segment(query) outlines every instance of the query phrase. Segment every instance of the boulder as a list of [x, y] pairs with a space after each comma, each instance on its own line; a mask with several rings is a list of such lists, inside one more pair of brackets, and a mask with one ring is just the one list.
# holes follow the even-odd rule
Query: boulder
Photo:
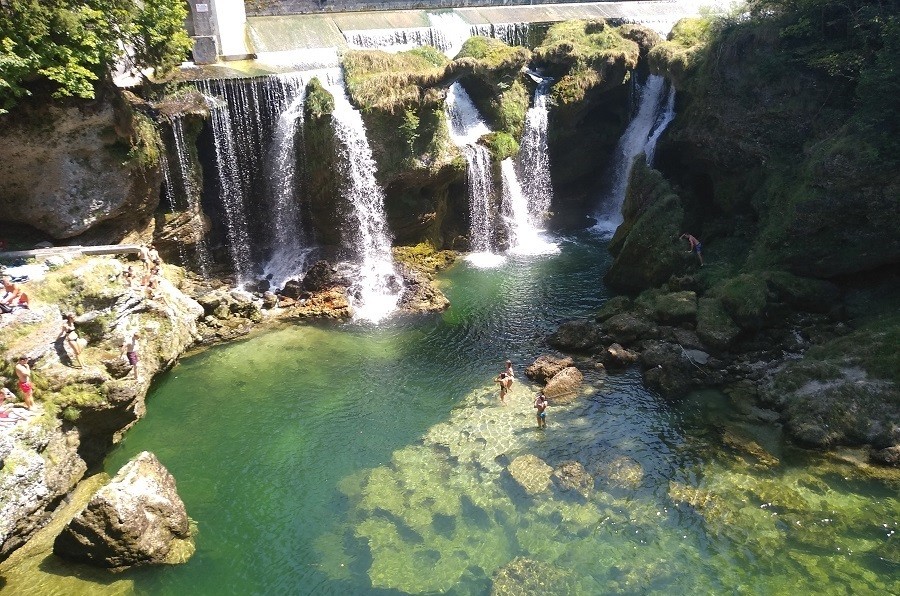
[[558, 349], [569, 352], [588, 352], [599, 346], [602, 342], [602, 334], [598, 325], [588, 320], [573, 320], [563, 323], [548, 339], [548, 343]]
[[643, 479], [644, 473], [642, 466], [638, 461], [626, 456], [619, 456], [609, 462], [603, 462], [595, 466], [597, 474], [610, 485], [621, 488], [633, 490], [639, 488]]
[[302, 283], [302, 288], [310, 292], [323, 291], [335, 285], [334, 278], [336, 273], [333, 267], [325, 260], [320, 260], [315, 263], [307, 272], [303, 278]]
[[633, 313], [621, 313], [608, 319], [601, 325], [603, 329], [613, 341], [622, 344], [632, 344], [639, 340], [655, 335], [653, 325], [642, 317]]
[[177, 493], [174, 478], [151, 452], [143, 452], [122, 467], [109, 484], [99, 490], [84, 509], [71, 520], [54, 542], [54, 553], [66, 559], [108, 568], [120, 569], [138, 565], [185, 562], [193, 553], [190, 524], [183, 503]]
[[551, 405], [570, 403], [578, 396], [578, 391], [583, 381], [583, 375], [575, 366], [569, 366], [560, 371], [550, 379], [544, 389], [545, 396], [551, 401]]
[[277, 295], [270, 291], [263, 292], [263, 302], [262, 307], [265, 309], [270, 309], [274, 308], [278, 306], [278, 299]]
[[701, 383], [702, 379], [696, 378], [700, 372], [696, 365], [679, 345], [661, 342], [650, 342], [639, 358], [640, 365], [644, 371], [643, 376], [646, 385], [659, 391], [665, 396], [680, 396]]
[[637, 353], [626, 349], [617, 343], [613, 343], [602, 352], [600, 356], [601, 360], [605, 366], [612, 368], [624, 368], [636, 363], [639, 357]]
[[541, 459], [534, 455], [530, 454], [526, 454], [515, 458], [510, 464], [507, 470], [512, 478], [524, 491], [530, 495], [534, 495], [547, 491], [551, 484], [551, 476], [553, 469]]
[[632, 302], [627, 296], [616, 296], [606, 301], [597, 312], [595, 319], [598, 322], [602, 322], [613, 316], [626, 312], [632, 308]]
[[730, 348], [737, 339], [741, 331], [726, 311], [720, 300], [715, 298], [701, 298], [698, 303], [697, 322], [697, 335], [704, 344], [718, 351], [724, 351]]
[[297, 280], [288, 280], [285, 284], [281, 292], [281, 295], [287, 298], [296, 300], [306, 295], [306, 293], [301, 282]]
[[567, 461], [560, 464], [553, 472], [552, 479], [560, 490], [564, 492], [573, 491], [587, 498], [594, 487], [594, 480], [582, 464], [576, 461]]
[[691, 291], [664, 293], [656, 299], [654, 306], [654, 316], [658, 322], [667, 324], [692, 323], [696, 321], [697, 311], [697, 297], [695, 292]]
[[559, 358], [547, 355], [540, 355], [532, 364], [525, 368], [524, 372], [525, 376], [534, 381], [541, 383], [545, 383], [562, 370], [573, 365], [574, 363], [571, 357]]

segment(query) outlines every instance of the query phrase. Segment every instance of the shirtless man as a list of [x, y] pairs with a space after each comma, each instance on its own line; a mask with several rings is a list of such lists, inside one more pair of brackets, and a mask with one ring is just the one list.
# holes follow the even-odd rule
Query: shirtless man
[[3, 277], [2, 282], [3, 288], [5, 292], [0, 300], [0, 304], [4, 307], [2, 312], [11, 312], [13, 307], [18, 306], [27, 307], [28, 303], [28, 299], [18, 284], [13, 284], [9, 277]]
[[18, 360], [15, 370], [18, 380], [18, 386], [23, 395], [23, 400], [26, 408], [30, 410], [33, 406], [33, 386], [31, 380], [31, 371], [27, 356], [21, 356]]
[[536, 415], [537, 423], [539, 429], [546, 429], [546, 413], [545, 411], [549, 404], [543, 392], [540, 392], [536, 399], [533, 407], [537, 410]]
[[697, 255], [701, 266], [703, 266], [702, 248], [702, 244], [692, 235], [687, 233], [683, 233], [680, 237], [680, 239], [687, 239], [690, 244], [690, 248], [688, 253], [695, 252]]
[[505, 405], [505, 398], [506, 396], [512, 381], [512, 379], [508, 377], [505, 371], [499, 374], [495, 379], [494, 382], [500, 385], [500, 402]]
[[136, 330], [133, 334], [127, 336], [122, 346], [122, 354], [131, 365], [133, 370], [135, 380], [139, 382], [138, 365], [139, 334]]

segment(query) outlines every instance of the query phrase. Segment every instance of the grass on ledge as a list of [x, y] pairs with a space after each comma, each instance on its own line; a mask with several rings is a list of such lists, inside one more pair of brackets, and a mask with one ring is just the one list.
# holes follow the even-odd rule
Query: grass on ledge
[[345, 70], [348, 91], [354, 103], [362, 109], [379, 109], [395, 114], [405, 107], [419, 103], [423, 97], [425, 88], [435, 85], [443, 79], [448, 59], [437, 50], [430, 47], [421, 47], [409, 51], [393, 54], [380, 51], [348, 51], [343, 56], [343, 65]]

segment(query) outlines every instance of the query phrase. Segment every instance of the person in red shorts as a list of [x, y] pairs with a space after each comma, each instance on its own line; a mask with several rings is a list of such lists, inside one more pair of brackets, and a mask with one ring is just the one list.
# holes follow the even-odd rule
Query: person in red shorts
[[18, 378], [18, 386], [23, 395], [23, 400], [26, 408], [30, 410], [33, 406], [33, 386], [31, 380], [31, 369], [26, 356], [21, 356], [18, 360], [15, 370]]

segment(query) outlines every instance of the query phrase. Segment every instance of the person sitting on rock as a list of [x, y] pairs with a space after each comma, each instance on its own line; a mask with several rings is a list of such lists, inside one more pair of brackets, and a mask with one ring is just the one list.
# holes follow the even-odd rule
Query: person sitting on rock
[[18, 284], [13, 283], [9, 277], [3, 277], [2, 283], [5, 294], [0, 299], [0, 308], [3, 312], [10, 313], [14, 307], [28, 308], [29, 300], [27, 295]]
[[680, 239], [687, 239], [690, 244], [690, 248], [688, 252], [689, 253], [693, 252], [697, 254], [701, 268], [703, 265], [702, 248], [702, 244], [692, 235], [688, 233], [683, 233], [680, 237]]
[[10, 390], [3, 386], [0, 390], [0, 421], [10, 421], [14, 424], [20, 420], [24, 420], [27, 416], [15, 411], [13, 403], [6, 403], [7, 400], [13, 401], [15, 400], [15, 396]]

